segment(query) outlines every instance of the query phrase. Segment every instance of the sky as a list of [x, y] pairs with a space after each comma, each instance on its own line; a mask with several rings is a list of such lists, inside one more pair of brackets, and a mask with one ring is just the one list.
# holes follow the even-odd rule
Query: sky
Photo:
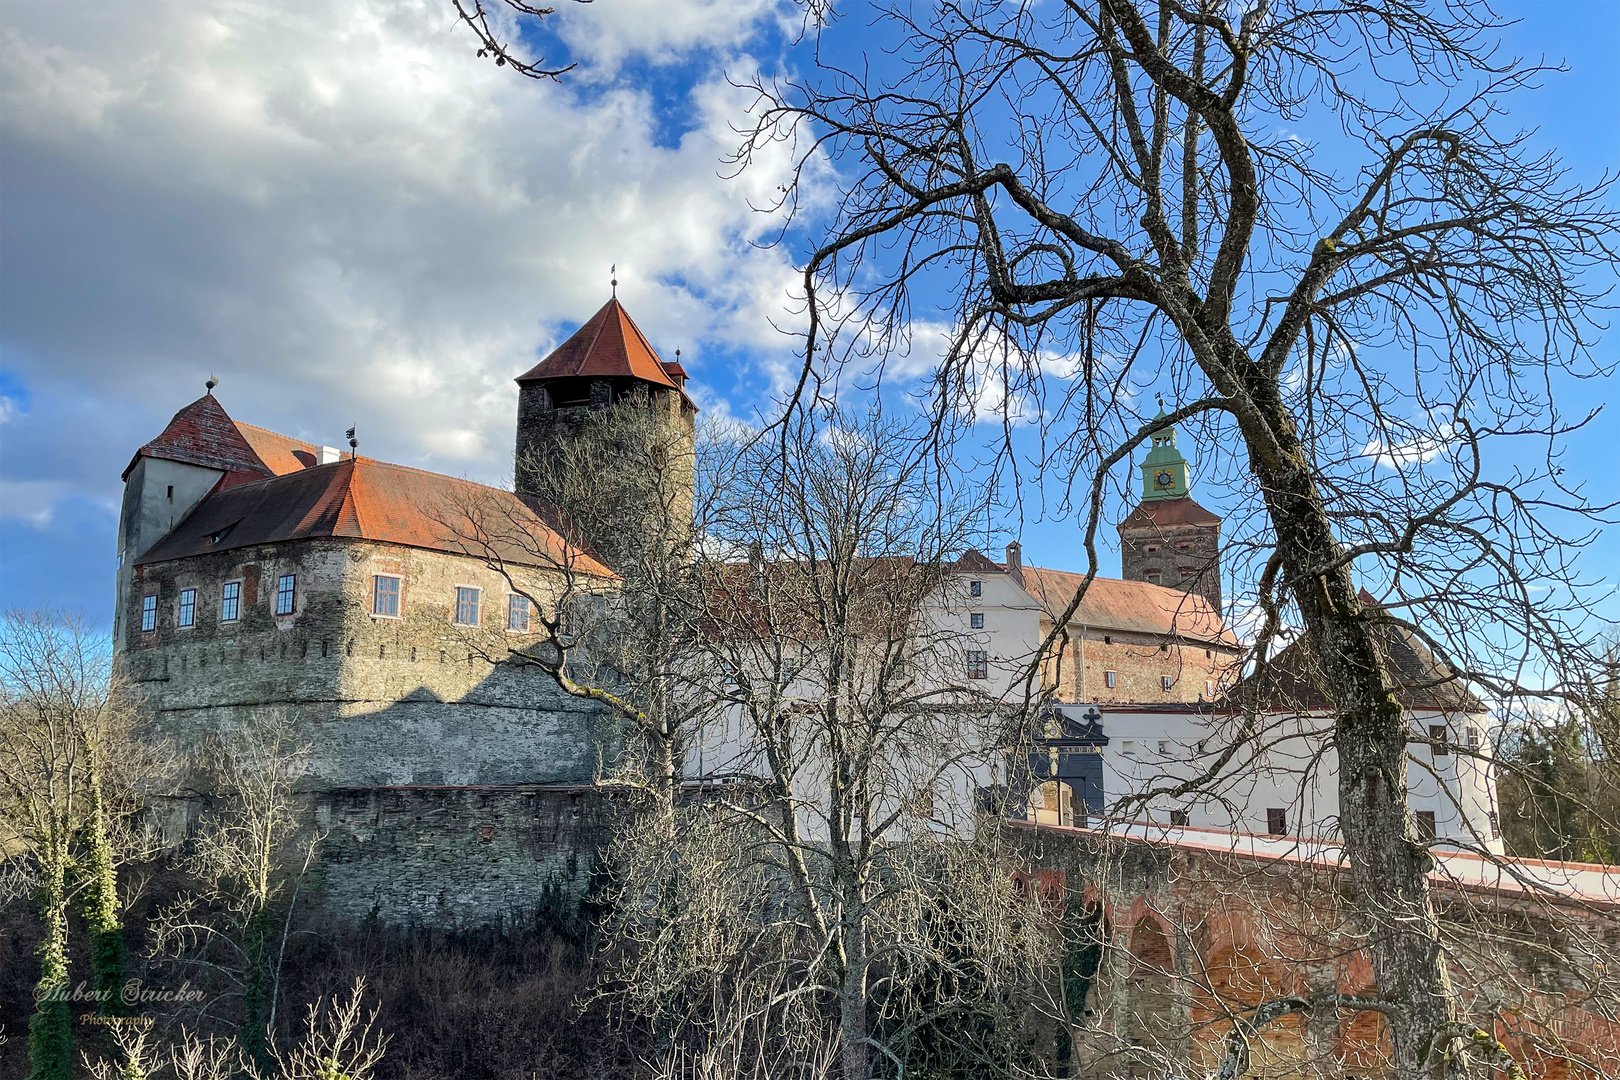
[[[97, 624], [110, 622], [120, 478], [134, 451], [217, 376], [217, 397], [235, 419], [332, 446], [354, 424], [364, 454], [496, 484], [510, 477], [516, 395], [512, 381], [602, 305], [616, 265], [620, 299], [667, 359], [678, 349], [706, 413], [747, 418], [767, 403], [794, 363], [793, 268], [806, 234], [772, 245], [781, 221], [759, 210], [789, 175], [785, 150], [738, 174], [726, 161], [754, 102], [733, 84], [757, 71], [797, 71], [809, 62], [796, 8], [769, 0], [606, 0], [559, 7], [540, 43], [548, 57], [578, 65], [560, 83], [532, 83], [480, 60], [448, 1], [41, 3], [0, 4], [0, 606], [80, 608]], [[1586, 178], [1620, 167], [1620, 2], [1508, 2], [1508, 50], [1569, 65], [1515, 105], [1515, 120]], [[1594, 500], [1620, 500], [1620, 418], [1609, 412], [1571, 440], [1568, 461], [1590, 472]], [[1028, 514], [1019, 525], [1027, 562], [1072, 566], [1077, 540], [1074, 521]], [[1584, 573], [1613, 585], [1620, 567], [1620, 527], [1579, 556]], [[844, 3], [839, 48], [861, 50], [864, 8]], [[1578, 388], [1580, 404], [1607, 402], [1614, 379]], [[1599, 355], [1620, 359], [1620, 347], [1605, 339]]]

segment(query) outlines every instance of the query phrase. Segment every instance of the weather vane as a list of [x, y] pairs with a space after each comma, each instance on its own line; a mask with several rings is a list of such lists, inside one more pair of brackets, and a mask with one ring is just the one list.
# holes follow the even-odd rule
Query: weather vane
[[612, 296], [616, 299], [616, 288], [617, 284], [616, 273], [616, 264], [612, 264], [610, 267], [610, 285], [612, 288]]
[[358, 441], [356, 435], [356, 425], [349, 428], [345, 433], [347, 439], [351, 448], [351, 458], [357, 457]]
[[219, 381], [215, 375], [211, 374], [205, 384], [206, 389], [208, 394], [212, 394], [213, 389], [219, 385]]

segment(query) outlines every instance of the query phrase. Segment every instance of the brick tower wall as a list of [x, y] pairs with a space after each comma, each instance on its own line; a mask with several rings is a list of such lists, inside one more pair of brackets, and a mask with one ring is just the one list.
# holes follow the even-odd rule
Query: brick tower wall
[[1162, 525], [1146, 523], [1120, 527], [1122, 579], [1149, 582], [1204, 596], [1218, 612], [1223, 608], [1219, 553], [1220, 525], [1184, 524]]

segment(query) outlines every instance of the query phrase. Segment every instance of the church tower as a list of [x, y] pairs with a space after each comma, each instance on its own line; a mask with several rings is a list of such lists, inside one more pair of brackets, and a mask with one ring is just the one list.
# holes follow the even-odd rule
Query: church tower
[[1219, 547], [1221, 519], [1191, 499], [1189, 467], [1177, 446], [1177, 432], [1173, 426], [1165, 426], [1151, 434], [1152, 448], [1141, 465], [1142, 500], [1119, 526], [1123, 579], [1157, 584], [1204, 596], [1218, 612], [1222, 604]]
[[[554, 481], [566, 442], [577, 437], [588, 423], [618, 409], [638, 409], [671, 425], [677, 437], [679, 468], [693, 465], [696, 407], [684, 390], [688, 376], [678, 361], [664, 362], [615, 297], [542, 361], [517, 379], [519, 394], [514, 470], [516, 494], [553, 501]], [[622, 507], [598, 521], [578, 520], [593, 548], [612, 566], [626, 555], [623, 530], [639, 524], [634, 507]], [[626, 491], [631, 499], [651, 497], [639, 477], [628, 475], [635, 454], [627, 451], [622, 462], [597, 464], [603, 475], [591, 478], [605, 492]], [[690, 519], [695, 466], [683, 472], [684, 494], [673, 517]]]

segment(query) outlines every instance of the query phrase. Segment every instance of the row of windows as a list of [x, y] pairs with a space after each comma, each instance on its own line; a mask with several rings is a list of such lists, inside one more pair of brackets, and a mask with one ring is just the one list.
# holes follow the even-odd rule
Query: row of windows
[[[1437, 839], [1437, 824], [1435, 811], [1418, 810], [1414, 812], [1414, 830], [1419, 841], [1432, 842]], [[1288, 836], [1288, 816], [1286, 808], [1266, 808], [1268, 834], [1278, 836]], [[1190, 811], [1183, 809], [1173, 809], [1169, 812], [1170, 826], [1190, 826]], [[1499, 816], [1497, 811], [1492, 810], [1487, 813], [1490, 839], [1495, 839], [1500, 835]]]
[[[400, 613], [402, 578], [394, 575], [373, 575], [372, 614], [386, 617], [398, 617]], [[481, 588], [457, 586], [454, 620], [457, 625], [477, 626], [481, 624]], [[293, 614], [296, 608], [297, 585], [295, 574], [286, 574], [277, 579], [274, 610], [277, 617]], [[219, 604], [220, 622], [237, 622], [241, 612], [241, 581], [232, 581], [222, 586]], [[526, 633], [530, 628], [531, 602], [526, 596], [513, 595], [508, 598], [507, 628]], [[177, 618], [177, 627], [190, 628], [196, 624], [198, 591], [195, 587], [180, 590]], [[141, 631], [148, 632], [156, 631], [158, 594], [143, 595], [141, 610]]]
[[[219, 617], [221, 622], [232, 622], [240, 619], [242, 582], [234, 581], [222, 585], [219, 608]], [[290, 574], [278, 577], [275, 598], [275, 614], [279, 616], [290, 615], [295, 611], [296, 591], [296, 575]], [[188, 629], [196, 624], [198, 592], [197, 588], [187, 588], [180, 591], [176, 626]], [[148, 594], [142, 597], [141, 630], [146, 633], [156, 630], [158, 594]]]
[[[402, 578], [396, 575], [373, 575], [372, 614], [383, 617], [400, 617]], [[453, 618], [455, 625], [478, 626], [482, 624], [482, 588], [457, 585]], [[529, 632], [533, 605], [528, 597], [514, 594], [508, 597], [506, 629], [518, 632]]]

